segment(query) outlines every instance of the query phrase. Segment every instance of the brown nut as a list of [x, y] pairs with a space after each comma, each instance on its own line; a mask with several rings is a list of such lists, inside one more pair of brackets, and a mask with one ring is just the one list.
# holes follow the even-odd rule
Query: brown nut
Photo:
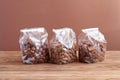
[[81, 45], [79, 47], [79, 60], [80, 62], [91, 63], [99, 62], [104, 60], [104, 57], [105, 53], [104, 55], [105, 51], [104, 49], [103, 51], [104, 48], [105, 47], [100, 44], [102, 43], [96, 43], [98, 44], [97, 48], [94, 48], [94, 45], [87, 43], [89, 42], [83, 42], [85, 43], [80, 43]]
[[95, 50], [94, 49], [94, 46], [88, 46], [88, 50], [91, 51]]
[[51, 48], [51, 61], [52, 63], [61, 64], [65, 64], [73, 62], [77, 60], [76, 54], [75, 53], [75, 49], [70, 48], [72, 49], [68, 49], [66, 48], [65, 50], [65, 47], [61, 45], [57, 46], [55, 48]]
[[[40, 47], [38, 50], [34, 44], [30, 42], [26, 42], [23, 46], [23, 56], [24, 56], [23, 60], [24, 62], [29, 64], [40, 63], [48, 62], [49, 58], [49, 51], [46, 44], [41, 46]], [[45, 47], [44, 48], [44, 46], [45, 46]]]

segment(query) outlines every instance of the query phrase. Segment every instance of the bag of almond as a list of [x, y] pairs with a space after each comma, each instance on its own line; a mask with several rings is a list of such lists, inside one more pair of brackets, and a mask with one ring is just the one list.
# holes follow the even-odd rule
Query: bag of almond
[[53, 31], [55, 34], [55, 36], [50, 40], [50, 44], [51, 50], [50, 48], [51, 56], [51, 62], [57, 64], [64, 64], [71, 63], [77, 60], [76, 53], [76, 36], [74, 31], [70, 28], [62, 28], [60, 29], [53, 29]]
[[45, 29], [46, 28], [42, 28], [43, 27], [39, 28], [35, 28], [23, 29], [20, 30], [21, 34], [19, 41], [21, 50], [23, 55], [22, 54], [22, 59], [23, 63], [30, 64], [43, 63], [48, 62], [49, 58], [48, 42], [48, 34]]
[[106, 49], [106, 45], [107, 41], [105, 40], [104, 35], [100, 32], [98, 28], [91, 28], [87, 29], [82, 29], [82, 31], [79, 36], [78, 38], [79, 52], [79, 61], [82, 62], [87, 63], [91, 63], [100, 62], [104, 60], [105, 56]]

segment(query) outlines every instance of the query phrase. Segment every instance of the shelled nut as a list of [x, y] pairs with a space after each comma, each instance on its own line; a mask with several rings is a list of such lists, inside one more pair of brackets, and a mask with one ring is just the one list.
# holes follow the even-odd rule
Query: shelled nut
[[81, 42], [79, 46], [79, 60], [80, 62], [91, 63], [99, 62], [104, 60], [105, 52], [105, 47], [101, 44], [103, 43], [96, 43], [99, 44], [95, 47], [96, 46], [88, 42], [82, 42], [84, 43]]
[[73, 48], [69, 49], [63, 46], [63, 45], [59, 45], [54, 48], [51, 48], [50, 52], [51, 50], [51, 61], [52, 63], [61, 64], [65, 64], [69, 63], [74, 62], [78, 59], [77, 58], [75, 51], [75, 48]]
[[43, 44], [43, 45], [39, 47], [39, 48], [38, 50], [34, 44], [30, 42], [26, 42], [25, 44], [24, 42], [23, 48], [23, 52], [22, 50], [23, 54], [22, 58], [24, 63], [30, 64], [43, 63], [48, 62], [49, 58], [49, 51], [47, 46], [45, 45], [47, 44]]

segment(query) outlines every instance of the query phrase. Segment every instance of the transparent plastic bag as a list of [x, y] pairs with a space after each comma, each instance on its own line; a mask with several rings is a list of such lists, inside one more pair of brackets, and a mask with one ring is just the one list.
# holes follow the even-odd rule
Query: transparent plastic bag
[[22, 54], [22, 59], [23, 63], [30, 64], [43, 63], [48, 62], [49, 58], [49, 54], [48, 43], [48, 34], [45, 29], [46, 28], [31, 28], [27, 29], [23, 29], [19, 31], [22, 33], [19, 40], [21, 51], [22, 49], [23, 56]]
[[50, 48], [51, 56], [51, 61], [52, 63], [61, 64], [65, 64], [70, 63], [76, 61], [77, 57], [76, 56], [76, 37], [75, 33], [72, 29], [68, 28], [64, 28], [60, 29], [53, 29], [53, 31], [55, 34], [55, 36], [51, 39], [50, 44], [51, 50]]
[[83, 29], [81, 34], [80, 34], [78, 38], [79, 52], [79, 60], [80, 62], [89, 63], [93, 63], [103, 61], [105, 57], [106, 47], [106, 43], [107, 43], [105, 39], [103, 34], [100, 32], [98, 28], [90, 28], [88, 29]]

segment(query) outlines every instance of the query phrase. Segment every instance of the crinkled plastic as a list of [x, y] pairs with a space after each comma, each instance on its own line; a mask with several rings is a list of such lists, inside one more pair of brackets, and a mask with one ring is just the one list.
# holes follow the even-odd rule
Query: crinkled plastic
[[98, 28], [91, 28], [87, 29], [82, 29], [82, 31], [79, 36], [78, 38], [79, 52], [79, 61], [82, 62], [89, 63], [93, 63], [103, 61], [105, 57], [106, 47], [107, 42], [104, 37], [104, 35], [100, 32]]
[[70, 63], [76, 61], [77, 57], [76, 56], [76, 36], [74, 31], [70, 28], [62, 28], [60, 29], [53, 29], [53, 31], [55, 34], [55, 36], [51, 39], [50, 44], [51, 50], [50, 48], [51, 54], [51, 62], [54, 63], [59, 64], [63, 64]]
[[22, 50], [23, 56], [22, 54], [22, 59], [23, 63], [32, 64], [41, 63], [48, 62], [49, 58], [48, 42], [48, 34], [45, 29], [46, 28], [40, 27], [42, 28], [36, 28], [22, 29], [20, 30], [21, 34], [19, 41], [21, 50]]

